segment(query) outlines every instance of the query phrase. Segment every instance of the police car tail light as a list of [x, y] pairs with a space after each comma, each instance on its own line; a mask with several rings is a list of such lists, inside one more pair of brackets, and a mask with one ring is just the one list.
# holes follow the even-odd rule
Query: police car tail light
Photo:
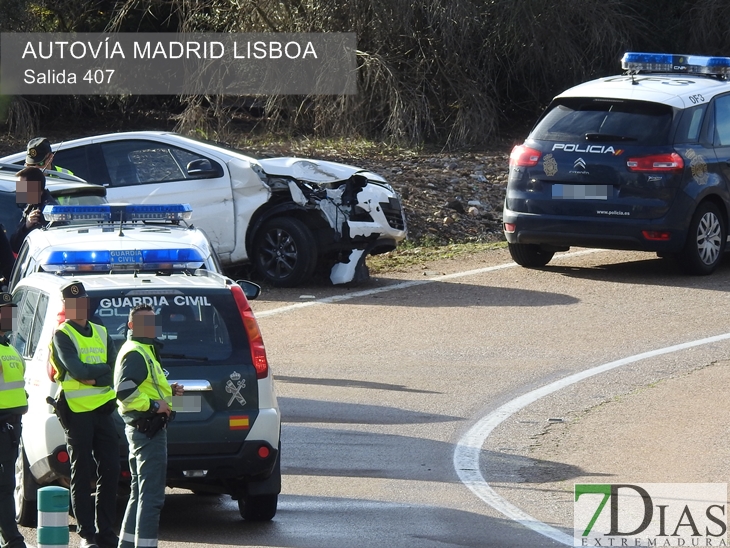
[[190, 221], [192, 214], [192, 207], [188, 204], [164, 204], [158, 205], [136, 204], [123, 204], [119, 205], [109, 204], [111, 205], [79, 206], [49, 205], [43, 209], [44, 217], [49, 221], [60, 222], [83, 221], [104, 223], [146, 221]]
[[705, 74], [709, 75], [724, 76], [730, 74], [730, 57], [711, 57], [692, 55], [626, 52], [621, 61], [623, 69], [634, 72], [659, 72]]
[[627, 161], [627, 168], [633, 172], [661, 172], [682, 171], [684, 168], [684, 161], [677, 153], [673, 153], [630, 158]]
[[510, 155], [509, 166], [512, 167], [533, 167], [537, 164], [541, 156], [541, 152], [532, 148], [522, 145], [514, 147]]
[[262, 336], [257, 321], [241, 287], [237, 284], [232, 284], [230, 287], [242, 318], [246, 332], [248, 336], [253, 364], [257, 375], [257, 379], [262, 379], [267, 377], [269, 372], [269, 368], [265, 349]]
[[653, 241], [667, 241], [671, 239], [671, 233], [668, 231], [650, 231], [646, 230], [641, 232], [645, 239]]

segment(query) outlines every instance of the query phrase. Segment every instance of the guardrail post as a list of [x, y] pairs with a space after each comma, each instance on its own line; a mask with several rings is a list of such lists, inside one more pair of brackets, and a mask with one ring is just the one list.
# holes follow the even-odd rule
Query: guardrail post
[[69, 489], [57, 486], [48, 486], [39, 489], [37, 498], [38, 514], [37, 540], [39, 548], [68, 548], [69, 538], [68, 518], [69, 514]]

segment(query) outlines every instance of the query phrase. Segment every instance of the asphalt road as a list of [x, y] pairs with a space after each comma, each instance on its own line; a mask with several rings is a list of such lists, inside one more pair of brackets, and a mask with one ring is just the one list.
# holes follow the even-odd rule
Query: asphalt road
[[[649, 254], [608, 251], [571, 253], [555, 259], [545, 269], [529, 270], [514, 266], [504, 249], [380, 276], [357, 288], [308, 287], [289, 290], [269, 290], [252, 303], [262, 329], [284, 419], [282, 438], [283, 489], [277, 515], [271, 523], [251, 524], [241, 521], [236, 504], [225, 497], [201, 497], [185, 492], [169, 492], [160, 528], [161, 547], [202, 546], [328, 547], [559, 546], [557, 542], [500, 513], [463, 484], [453, 462], [455, 450], [474, 423], [521, 395], [573, 374], [629, 356], [730, 331], [730, 257], [712, 277], [686, 277], [672, 263]], [[730, 344], [706, 345], [683, 354], [662, 355], [603, 374], [559, 391], [506, 419], [479, 450], [478, 473], [493, 487], [497, 497], [569, 535], [573, 520], [564, 496], [540, 488], [541, 482], [590, 476], [591, 469], [578, 470], [531, 457], [530, 448], [552, 419], [573, 417], [582, 410], [668, 376], [726, 357]]]

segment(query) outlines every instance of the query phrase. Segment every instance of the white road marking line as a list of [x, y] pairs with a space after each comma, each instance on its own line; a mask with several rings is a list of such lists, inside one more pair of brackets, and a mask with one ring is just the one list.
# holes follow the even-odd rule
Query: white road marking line
[[[511, 262], [498, 265], [472, 270], [437, 276], [422, 280], [411, 280], [382, 287], [365, 290], [298, 303], [255, 313], [256, 318], [263, 318], [318, 305], [329, 304], [396, 290], [409, 288], [440, 281], [444, 281], [501, 270], [518, 266], [515, 262]], [[590, 249], [554, 256], [554, 260], [558, 260], [580, 256], [607, 250]]]
[[588, 378], [622, 366], [646, 359], [687, 349], [730, 339], [730, 332], [715, 336], [688, 342], [642, 353], [611, 362], [571, 375], [532, 391], [510, 401], [477, 421], [458, 442], [454, 454], [453, 463], [460, 480], [475, 494], [494, 509], [516, 522], [558, 542], [573, 547], [573, 537], [532, 517], [497, 494], [486, 481], [480, 471], [480, 456], [482, 448], [488, 437], [496, 427], [517, 412], [545, 396]]

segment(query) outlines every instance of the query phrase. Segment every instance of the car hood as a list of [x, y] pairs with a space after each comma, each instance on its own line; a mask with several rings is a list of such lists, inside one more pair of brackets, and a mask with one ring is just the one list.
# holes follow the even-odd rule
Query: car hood
[[261, 159], [257, 160], [268, 175], [275, 176], [291, 177], [300, 180], [315, 183], [329, 183], [346, 180], [356, 174], [363, 176], [370, 180], [382, 183], [387, 182], [381, 176], [357, 167], [339, 163], [322, 160], [316, 160], [292, 157], [281, 157], [283, 158]]

